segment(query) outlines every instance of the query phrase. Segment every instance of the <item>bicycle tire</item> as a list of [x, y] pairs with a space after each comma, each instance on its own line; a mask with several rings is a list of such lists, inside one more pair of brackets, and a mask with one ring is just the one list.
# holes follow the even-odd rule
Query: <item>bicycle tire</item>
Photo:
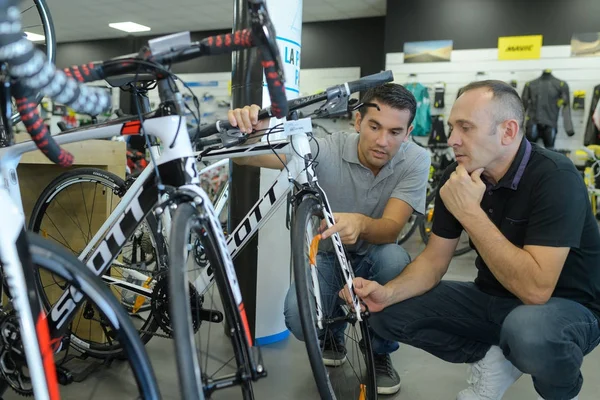
[[[57, 48], [55, 30], [52, 17], [48, 6], [45, 0], [33, 0], [33, 4], [35, 5], [37, 12], [41, 21], [43, 31], [45, 39], [45, 51], [43, 50], [47, 57], [48, 63], [55, 64], [56, 58], [56, 50]], [[12, 115], [11, 122], [13, 126], [21, 122], [21, 115], [17, 112]], [[43, 97], [39, 92], [35, 97], [34, 101], [38, 104], [42, 101]]]
[[[31, 232], [26, 232], [33, 264], [37, 269], [42, 268], [63, 279], [92, 301], [110, 322], [117, 335], [130, 366], [142, 399], [160, 399], [160, 394], [154, 373], [148, 356], [136, 330], [133, 326], [130, 318], [120, 306], [115, 297], [105, 285], [73, 255], [60, 246]], [[46, 310], [49, 310], [49, 304], [42, 303]], [[41, 287], [42, 283], [39, 279], [36, 283]]]
[[[397, 239], [397, 244], [401, 245], [412, 236], [416, 229], [419, 224], [420, 216], [414, 213], [412, 213], [405, 225], [401, 231]], [[404, 231], [407, 225], [409, 226], [408, 230]]]
[[[424, 218], [420, 218], [419, 225], [419, 229], [420, 235], [424, 243], [427, 245], [429, 237], [430, 232], [427, 232], [427, 217], [422, 217]], [[427, 196], [426, 201], [426, 206], [425, 208], [427, 214], [428, 210], [430, 204], [434, 204], [437, 193], [437, 189], [433, 189]], [[470, 243], [465, 244], [467, 245], [461, 247], [457, 247], [454, 252], [453, 256], [459, 256], [467, 253], [472, 250]]]
[[[304, 246], [307, 242], [307, 227], [313, 217], [323, 218], [321, 203], [315, 198], [310, 196], [302, 199], [295, 212], [292, 224], [292, 258], [296, 292], [301, 324], [308, 356], [313, 374], [321, 399], [328, 400], [337, 399], [328, 371], [323, 362], [319, 339], [317, 331], [317, 322], [313, 311], [316, 307], [311, 300], [314, 296], [311, 292], [307, 276], [307, 271], [310, 267], [307, 262]], [[378, 399], [374, 363], [367, 321], [364, 319], [359, 323], [366, 355], [365, 359], [367, 380], [366, 387], [366, 400], [372, 400]]]
[[44, 34], [46, 41], [46, 51], [45, 51], [48, 61], [55, 64], [56, 58], [56, 47], [57, 49], [55, 31], [52, 17], [48, 6], [45, 0], [34, 0], [34, 4], [35, 4], [43, 26]]
[[[46, 211], [52, 202], [62, 190], [66, 190], [70, 186], [82, 181], [100, 184], [114, 192], [125, 193], [125, 182], [118, 176], [105, 170], [93, 168], [77, 168], [60, 175], [50, 182], [39, 197], [32, 211], [27, 229], [35, 233], [40, 233], [41, 227]], [[102, 358], [120, 354], [122, 349], [112, 346], [100, 346], [93, 342], [74, 336], [70, 342], [77, 350], [97, 358]], [[150, 213], [146, 218], [153, 241], [158, 250], [158, 258], [164, 258], [167, 250], [161, 234], [157, 231], [158, 223], [154, 214]], [[158, 329], [159, 325], [154, 316], [150, 315], [149, 319], [139, 329], [144, 332], [140, 336], [143, 343], [147, 343]], [[45, 293], [41, 292], [39, 296], [44, 297]], [[121, 307], [128, 307], [123, 303]]]
[[[192, 324], [189, 286], [184, 267], [187, 263], [189, 238], [190, 231], [202, 232], [201, 236], [206, 254], [215, 275], [215, 283], [220, 294], [227, 326], [238, 328], [229, 330], [234, 355], [236, 360], [238, 375], [250, 376], [252, 369], [247, 339], [244, 335], [243, 323], [225, 274], [225, 267], [218, 248], [218, 239], [210, 224], [202, 222], [195, 207], [187, 203], [183, 203], [178, 206], [172, 219], [169, 248], [169, 293], [171, 297], [170, 311], [173, 328], [179, 384], [181, 394], [181, 398], [200, 400], [210, 396], [210, 391], [206, 388], [202, 379], [201, 369], [196, 354], [200, 351], [196, 348]], [[243, 398], [247, 400], [254, 399], [252, 383], [249, 379], [241, 382]]]

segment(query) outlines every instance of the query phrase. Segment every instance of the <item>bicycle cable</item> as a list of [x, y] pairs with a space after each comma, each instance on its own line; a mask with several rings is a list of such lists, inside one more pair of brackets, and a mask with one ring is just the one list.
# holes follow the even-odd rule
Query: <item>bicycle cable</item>
[[[198, 113], [198, 116], [190, 109], [188, 105], [184, 103], [198, 122], [199, 120], [200, 111], [199, 108], [199, 101], [197, 97], [193, 92], [187, 83], [174, 73], [158, 64], [150, 61], [137, 59], [130, 60], [135, 63], [140, 67], [143, 65], [152, 67], [164, 73], [175, 81], [178, 79], [189, 92]], [[138, 78], [140, 71], [139, 67], [136, 72], [132, 87], [134, 93], [136, 109], [140, 122], [141, 134], [144, 136], [147, 148], [150, 149], [151, 145], [150, 140], [145, 131], [144, 124], [144, 120], [139, 103], [139, 96], [141, 92], [137, 87]], [[157, 182], [157, 186], [159, 194], [164, 193], [165, 187], [162, 182], [154, 155], [150, 151], [150, 157], [155, 171]], [[172, 148], [179, 133], [181, 125], [182, 117], [180, 116], [177, 130], [173, 142], [169, 147]], [[113, 64], [110, 61], [107, 65]], [[172, 85], [170, 81], [168, 85]]]

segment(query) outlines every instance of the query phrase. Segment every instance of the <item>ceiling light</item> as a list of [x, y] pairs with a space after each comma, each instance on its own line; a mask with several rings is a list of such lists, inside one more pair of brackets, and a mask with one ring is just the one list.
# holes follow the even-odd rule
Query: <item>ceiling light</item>
[[26, 34], [26, 38], [32, 42], [41, 41], [45, 40], [45, 36], [43, 35], [38, 34], [29, 32], [23, 32]]
[[109, 23], [109, 27], [127, 32], [138, 32], [149, 31], [152, 29], [151, 28], [143, 25], [132, 22], [128, 21], [130, 22]]

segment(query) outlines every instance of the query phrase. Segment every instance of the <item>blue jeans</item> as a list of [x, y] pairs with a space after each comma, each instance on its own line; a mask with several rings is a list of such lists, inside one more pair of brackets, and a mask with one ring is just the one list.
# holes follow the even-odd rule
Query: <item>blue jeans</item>
[[[365, 255], [349, 255], [349, 261], [353, 267], [355, 276], [376, 281], [382, 285], [399, 275], [410, 261], [410, 256], [402, 247], [396, 244], [387, 244], [383, 245], [373, 245]], [[317, 256], [317, 264], [322, 306], [326, 317], [340, 316], [342, 311], [340, 307], [344, 303], [337, 295], [344, 285], [341, 275], [341, 271], [335, 252], [319, 252]], [[295, 286], [293, 282], [286, 296], [284, 309], [285, 323], [287, 327], [297, 339], [303, 341], [303, 334], [299, 314]], [[399, 345], [396, 341], [386, 340], [379, 337], [371, 329], [373, 352], [377, 354], [388, 354], [398, 349]], [[346, 322], [328, 326], [329, 330], [333, 335], [337, 343], [345, 343], [344, 332]]]
[[492, 345], [499, 346], [508, 360], [523, 373], [531, 375], [535, 389], [546, 400], [562, 400], [574, 398], [580, 391], [583, 381], [580, 369], [584, 356], [593, 350], [600, 341], [600, 330], [596, 316], [586, 307], [571, 300], [553, 297], [545, 305], [525, 305], [516, 298], [495, 297], [482, 292], [474, 283], [443, 281], [436, 287], [422, 295], [388, 307], [370, 318], [372, 329], [383, 338], [399, 341], [424, 350], [446, 361], [456, 363], [473, 363], [483, 358]]

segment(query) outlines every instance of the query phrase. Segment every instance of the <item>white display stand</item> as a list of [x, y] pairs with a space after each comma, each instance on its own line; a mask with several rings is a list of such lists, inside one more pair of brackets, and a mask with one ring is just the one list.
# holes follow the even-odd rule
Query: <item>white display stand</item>
[[[258, 345], [264, 345], [282, 340], [289, 336], [289, 332], [285, 326], [283, 313], [285, 297], [289, 288], [291, 271], [290, 264], [290, 233], [286, 226], [286, 205], [284, 203], [258, 233], [258, 267], [255, 340]], [[277, 41], [284, 66], [286, 95], [289, 100], [298, 97], [300, 92], [301, 33], [302, 27], [302, 0], [267, 0], [267, 7], [277, 33]], [[260, 192], [264, 193], [280, 171], [275, 170], [261, 169], [261, 183]], [[265, 82], [263, 93], [263, 106], [271, 105]]]

